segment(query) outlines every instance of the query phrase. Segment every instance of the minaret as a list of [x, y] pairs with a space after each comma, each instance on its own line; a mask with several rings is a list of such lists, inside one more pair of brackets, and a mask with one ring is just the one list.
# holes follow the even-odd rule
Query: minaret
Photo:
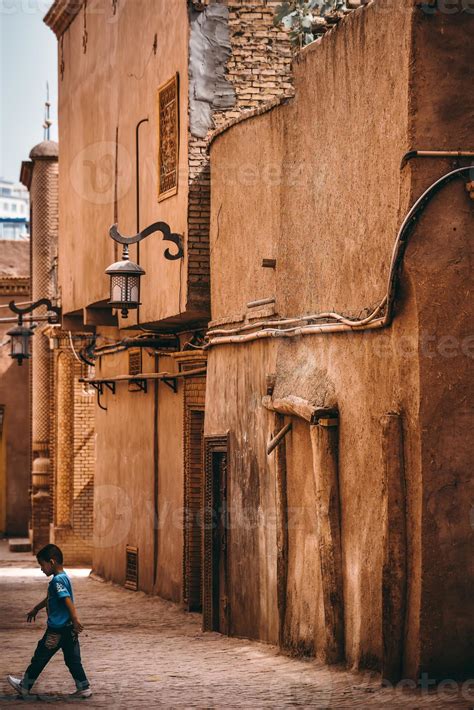
[[46, 92], [47, 96], [45, 104], [45, 117], [43, 125], [44, 133], [44, 141], [50, 141], [50, 128], [52, 124], [50, 117], [50, 106], [51, 106], [49, 94], [49, 82], [47, 82], [46, 87]]
[[[22, 174], [27, 175], [25, 183], [30, 192], [31, 214], [31, 297], [33, 302], [44, 297], [56, 302], [55, 270], [57, 255], [58, 225], [58, 144], [50, 139], [50, 106], [48, 85], [45, 106], [44, 134], [45, 140], [34, 147], [30, 153], [30, 162], [22, 165]], [[49, 542], [52, 505], [51, 441], [53, 432], [50, 432], [52, 394], [52, 370], [53, 358], [49, 346], [49, 339], [42, 333], [49, 325], [41, 322], [36, 329], [32, 347], [31, 375], [32, 437], [31, 515], [31, 535], [34, 552]]]

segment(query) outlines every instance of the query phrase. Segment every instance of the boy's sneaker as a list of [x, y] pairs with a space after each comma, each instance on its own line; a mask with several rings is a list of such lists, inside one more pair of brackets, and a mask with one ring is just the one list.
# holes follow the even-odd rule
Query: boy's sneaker
[[92, 696], [92, 692], [90, 688], [91, 687], [84, 689], [79, 689], [69, 695], [69, 698], [74, 699], [83, 699], [88, 698]]
[[7, 680], [11, 687], [16, 690], [17, 693], [22, 696], [25, 696], [29, 694], [28, 690], [22, 686], [21, 679], [10, 675], [8, 675]]

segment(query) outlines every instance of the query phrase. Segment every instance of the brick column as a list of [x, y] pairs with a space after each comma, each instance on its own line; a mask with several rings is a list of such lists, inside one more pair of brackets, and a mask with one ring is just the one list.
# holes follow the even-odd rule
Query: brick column
[[[34, 552], [49, 541], [49, 528], [52, 514], [50, 444], [50, 406], [52, 393], [51, 376], [52, 355], [49, 346], [49, 340], [43, 332], [47, 326], [43, 324], [37, 328], [33, 339], [31, 372], [32, 382], [32, 495], [31, 535]], [[58, 219], [58, 144], [51, 141], [44, 141], [31, 150], [32, 172], [30, 191], [31, 201], [31, 243], [32, 299], [48, 298], [54, 301], [56, 293], [54, 272], [57, 249]]]

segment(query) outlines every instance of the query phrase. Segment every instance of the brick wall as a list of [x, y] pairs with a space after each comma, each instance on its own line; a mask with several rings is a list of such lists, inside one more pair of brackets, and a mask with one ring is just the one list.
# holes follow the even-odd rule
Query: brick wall
[[[202, 543], [200, 519], [200, 513], [202, 506], [202, 487], [203, 483], [202, 456], [205, 398], [206, 390], [206, 375], [183, 378], [183, 387], [184, 405], [183, 409], [184, 465], [184, 514], [183, 527], [184, 531], [183, 570], [183, 602], [189, 611], [199, 611], [201, 606], [201, 551]], [[180, 371], [196, 369], [206, 365], [206, 355], [201, 351], [183, 352], [176, 356]], [[197, 415], [202, 412], [202, 417]]]
[[[226, 67], [226, 77], [235, 90], [235, 103], [233, 108], [213, 112], [214, 129], [223, 127], [227, 121], [239, 118], [245, 111], [254, 110], [280, 97], [293, 95], [293, 89], [291, 69], [292, 53], [288, 34], [273, 26], [274, 8], [279, 4], [279, 0], [226, 0], [229, 13], [228, 23], [231, 51]], [[188, 265], [188, 279], [192, 301], [189, 305], [193, 307], [209, 308], [209, 238], [210, 216], [210, 169], [206, 138], [199, 138], [189, 135], [189, 144]], [[194, 3], [195, 8], [204, 9], [208, 2]]]
[[[58, 505], [56, 488], [58, 475], [57, 432], [61, 423], [58, 419], [58, 411], [57, 390], [52, 400], [53, 406], [54, 435], [52, 449], [54, 455], [55, 487], [52, 498], [55, 503], [54, 525], [51, 530], [51, 541], [60, 546], [64, 553], [66, 564], [91, 564], [92, 558], [95, 443], [95, 402], [94, 391], [88, 393], [86, 386], [79, 382], [80, 378], [88, 376], [87, 367], [74, 359], [73, 368], [73, 405], [70, 415], [72, 421], [71, 434], [71, 461], [72, 491], [70, 525], [58, 527], [57, 520]], [[70, 350], [69, 337], [62, 333], [57, 339], [58, 347], [55, 351], [55, 382], [57, 382], [58, 364], [59, 353]], [[75, 341], [75, 348], [80, 349], [82, 343]]]

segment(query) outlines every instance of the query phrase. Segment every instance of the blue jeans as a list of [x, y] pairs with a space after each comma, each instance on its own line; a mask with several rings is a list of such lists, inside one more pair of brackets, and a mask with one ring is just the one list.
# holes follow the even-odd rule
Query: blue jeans
[[30, 690], [38, 677], [48, 663], [58, 650], [62, 649], [65, 663], [69, 670], [76, 684], [77, 689], [85, 689], [90, 686], [84, 671], [81, 660], [80, 647], [77, 634], [74, 631], [72, 625], [69, 624], [61, 629], [54, 629], [48, 628], [46, 632], [38, 644], [29, 666], [25, 673], [22, 681], [22, 685], [25, 689]]

